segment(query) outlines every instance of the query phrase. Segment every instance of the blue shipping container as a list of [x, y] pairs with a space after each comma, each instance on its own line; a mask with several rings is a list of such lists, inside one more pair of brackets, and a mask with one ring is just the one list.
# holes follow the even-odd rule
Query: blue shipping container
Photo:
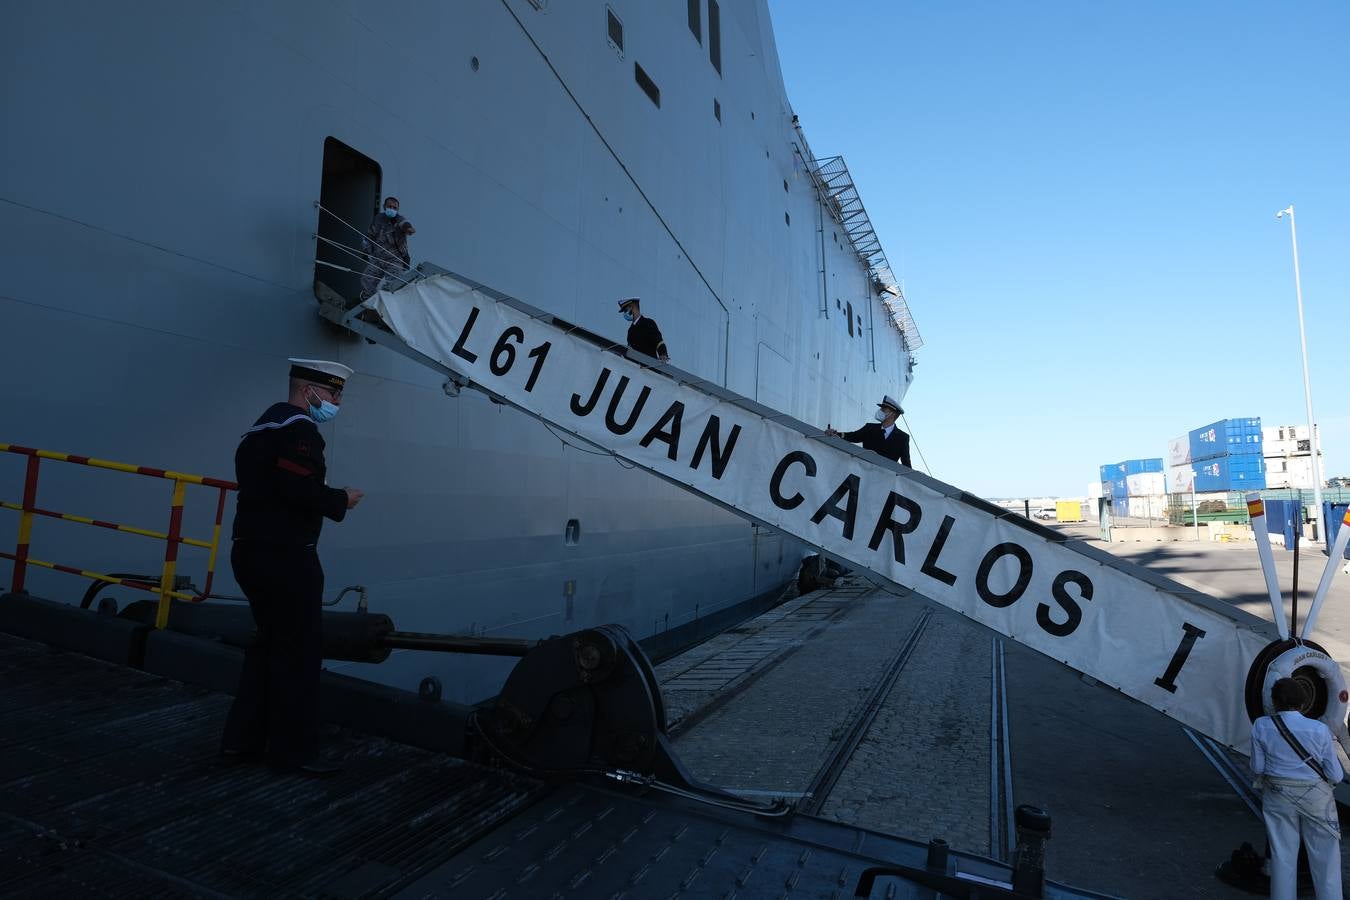
[[1260, 417], [1250, 418], [1225, 419], [1189, 432], [1190, 451], [1193, 460], [1207, 459], [1227, 454], [1249, 452], [1262, 453], [1262, 444]]
[[1111, 510], [1114, 517], [1128, 517], [1129, 514], [1128, 499], [1124, 498], [1112, 499]]
[[1116, 476], [1116, 464], [1108, 464], [1099, 466], [1099, 476], [1101, 481], [1108, 482]]
[[[1339, 530], [1343, 526], [1347, 508], [1350, 508], [1350, 504], [1344, 503], [1333, 503], [1329, 501], [1323, 501], [1323, 521], [1325, 525], [1328, 549], [1332, 546], [1337, 538]], [[1350, 560], [1350, 547], [1348, 545], [1343, 557]]]
[[1163, 461], [1161, 457], [1156, 458], [1126, 460], [1123, 464], [1126, 475], [1133, 475], [1149, 473], [1160, 473], [1164, 471]]
[[1285, 550], [1292, 551], [1294, 544], [1295, 521], [1301, 520], [1301, 503], [1296, 500], [1272, 500], [1266, 499], [1263, 504], [1266, 518], [1266, 526], [1270, 534], [1283, 533]]
[[1109, 496], [1113, 498], [1123, 498], [1128, 496], [1128, 492], [1126, 479], [1122, 478], [1110, 480], [1110, 487]]
[[1202, 492], [1263, 490], [1266, 486], [1264, 459], [1258, 454], [1225, 455], [1197, 461], [1191, 464], [1195, 477], [1195, 491]]

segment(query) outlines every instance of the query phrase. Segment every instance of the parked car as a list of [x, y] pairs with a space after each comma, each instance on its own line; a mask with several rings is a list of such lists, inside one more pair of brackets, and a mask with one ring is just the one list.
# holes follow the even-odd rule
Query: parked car
[[1046, 508], [1040, 508], [1032, 512], [1035, 519], [1052, 520], [1056, 518], [1056, 514], [1055, 510]]

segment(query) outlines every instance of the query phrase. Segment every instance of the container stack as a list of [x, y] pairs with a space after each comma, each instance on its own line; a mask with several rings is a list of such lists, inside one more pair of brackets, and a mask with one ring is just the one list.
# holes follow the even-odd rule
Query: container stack
[[1178, 493], [1210, 493], [1261, 490], [1266, 488], [1261, 422], [1259, 417], [1225, 419], [1194, 430], [1169, 442], [1168, 473], [1171, 489]]
[[1163, 458], [1127, 459], [1122, 462], [1100, 466], [1102, 496], [1111, 498], [1112, 515], [1117, 517], [1153, 518], [1162, 516], [1165, 505], [1165, 480]]
[[1265, 467], [1266, 485], [1268, 489], [1289, 489], [1312, 490], [1319, 479], [1314, 465], [1309, 431], [1307, 425], [1284, 425], [1280, 426], [1262, 426], [1262, 449]]

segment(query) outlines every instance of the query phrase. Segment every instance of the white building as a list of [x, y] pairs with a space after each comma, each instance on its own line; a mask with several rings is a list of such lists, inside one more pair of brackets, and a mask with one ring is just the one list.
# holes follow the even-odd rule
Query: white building
[[1313, 468], [1313, 458], [1307, 425], [1263, 426], [1262, 431], [1267, 487], [1271, 489], [1283, 488], [1312, 490], [1319, 479]]

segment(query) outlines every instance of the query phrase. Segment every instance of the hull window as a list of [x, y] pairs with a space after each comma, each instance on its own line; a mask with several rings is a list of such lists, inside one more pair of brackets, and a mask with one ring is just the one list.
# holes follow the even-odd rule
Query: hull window
[[622, 54], [624, 47], [624, 41], [623, 26], [621, 21], [615, 14], [613, 10], [607, 7], [607, 34], [610, 44]]
[[846, 320], [848, 324], [848, 332], [850, 336], [854, 336], [854, 328], [853, 324], [854, 318], [853, 310], [851, 302], [847, 302], [847, 309]]
[[717, 72], [722, 74], [722, 65], [720, 39], [720, 9], [717, 0], [709, 0], [708, 9], [708, 41], [710, 61]]
[[635, 79], [637, 83], [652, 102], [659, 108], [660, 106], [660, 91], [657, 85], [652, 80], [639, 64], [634, 63]]
[[702, 42], [700, 9], [702, 0], [687, 0], [688, 22], [689, 29], [697, 41], [701, 44]]
[[382, 170], [377, 162], [334, 138], [325, 139], [318, 216], [314, 287], [316, 298], [323, 300], [335, 293], [352, 305], [359, 299], [361, 273], [364, 268], [362, 236], [380, 205]]
[[713, 109], [715, 118], [719, 123], [722, 121], [720, 101], [714, 98]]
[[581, 534], [579, 519], [569, 519], [565, 527], [564, 540], [566, 546], [575, 546], [579, 543]]

